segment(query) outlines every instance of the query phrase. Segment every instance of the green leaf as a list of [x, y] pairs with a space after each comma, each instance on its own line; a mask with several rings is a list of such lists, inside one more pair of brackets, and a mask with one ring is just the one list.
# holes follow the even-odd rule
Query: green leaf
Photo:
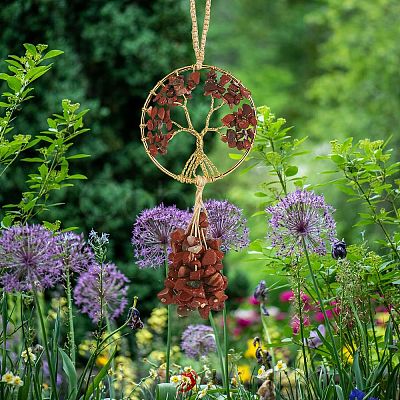
[[358, 350], [355, 352], [353, 364], [353, 369], [355, 377], [356, 385], [360, 390], [364, 390], [364, 386], [361, 372], [359, 362], [359, 352]]
[[9, 228], [12, 224], [12, 217], [10, 215], [6, 215], [1, 222], [1, 227], [4, 228]]
[[8, 80], [7, 78], [7, 83], [10, 88], [16, 92], [17, 92], [21, 89], [22, 85], [20, 80], [14, 76], [9, 76]]
[[56, 57], [64, 53], [63, 51], [59, 50], [50, 50], [49, 52], [45, 54], [45, 56], [41, 59], [44, 60]]
[[100, 383], [104, 378], [107, 374], [110, 367], [111, 363], [115, 356], [116, 352], [117, 349], [115, 348], [109, 359], [99, 372], [95, 377], [92, 382], [89, 386], [85, 394], [84, 399], [84, 400], [88, 400], [92, 397], [91, 396], [95, 389], [97, 389]]
[[40, 176], [42, 177], [43, 180], [45, 178], [48, 172], [48, 167], [44, 164], [42, 164], [38, 169], [38, 171], [40, 172]]
[[59, 351], [61, 355], [63, 363], [63, 369], [68, 378], [68, 398], [72, 399], [76, 397], [77, 391], [77, 376], [75, 367], [72, 362], [72, 361], [68, 355], [59, 347]]
[[177, 390], [175, 385], [171, 383], [162, 383], [157, 385], [156, 392], [156, 400], [171, 400], [176, 399]]
[[67, 179], [86, 179], [88, 178], [84, 175], [80, 174], [74, 174], [69, 176], [68, 175]]
[[20, 400], [28, 400], [29, 398], [29, 393], [31, 385], [31, 378], [30, 374], [26, 374], [24, 378], [24, 382], [23, 386], [19, 388], [18, 392], [18, 396], [17, 399]]
[[28, 52], [33, 55], [36, 55], [37, 54], [37, 50], [35, 46], [32, 44], [27, 43], [23, 44], [23, 45]]
[[82, 154], [78, 154], [67, 157], [67, 160], [75, 159], [79, 159], [84, 158], [91, 157], [91, 155], [87, 154], [80, 153]]
[[254, 196], [259, 197], [267, 197], [268, 195], [266, 193], [262, 192], [258, 192], [254, 193]]
[[233, 153], [229, 153], [229, 158], [230, 158], [234, 160], [240, 160], [243, 156], [240, 154]]
[[337, 164], [340, 165], [345, 163], [345, 158], [337, 154], [333, 154], [332, 156], [331, 154], [331, 160]]
[[32, 158], [26, 158], [22, 159], [22, 161], [29, 162], [38, 162], [42, 163], [46, 160], [36, 157]]
[[338, 397], [338, 400], [344, 400], [344, 396], [342, 388], [338, 385], [335, 385], [336, 393]]
[[289, 177], [296, 175], [298, 171], [298, 167], [296, 166], [288, 166], [285, 170], [285, 174], [288, 178]]

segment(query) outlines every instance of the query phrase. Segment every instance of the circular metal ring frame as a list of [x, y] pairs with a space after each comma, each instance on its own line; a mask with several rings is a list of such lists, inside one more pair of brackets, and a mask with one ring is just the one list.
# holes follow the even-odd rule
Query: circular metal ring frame
[[[190, 71], [199, 71], [205, 69], [214, 69], [214, 70], [227, 75], [237, 84], [243, 86], [241, 82], [229, 72], [221, 68], [209, 65], [203, 65], [201, 69], [196, 68], [196, 65], [190, 65], [175, 70], [167, 75], [154, 86], [154, 88], [150, 91], [142, 109], [140, 126], [141, 134], [141, 139], [145, 148], [146, 152], [154, 164], [163, 172], [174, 179], [184, 183], [196, 184], [196, 177], [190, 178], [184, 177], [180, 174], [173, 173], [163, 166], [155, 157], [150, 154], [148, 144], [146, 139], [145, 130], [146, 124], [145, 117], [151, 101], [153, 97], [157, 94], [157, 91], [160, 87], [165, 86], [164, 83], [169, 78], [174, 75], [178, 75], [183, 72]], [[230, 168], [224, 172], [209, 178], [211, 182], [222, 179], [238, 168], [244, 161], [254, 145], [255, 136], [249, 148], [245, 151], [240, 159]], [[248, 100], [256, 116], [256, 108], [253, 100], [250, 94]], [[254, 128], [254, 135], [256, 135], [256, 125]]]

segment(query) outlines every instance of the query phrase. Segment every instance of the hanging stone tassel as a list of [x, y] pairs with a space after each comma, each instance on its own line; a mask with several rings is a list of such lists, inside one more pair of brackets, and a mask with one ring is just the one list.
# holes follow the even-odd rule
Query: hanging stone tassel
[[202, 177], [198, 177], [196, 199], [192, 221], [187, 230], [177, 229], [171, 233], [171, 252], [169, 256], [169, 267], [164, 289], [157, 296], [163, 304], [177, 304], [179, 316], [187, 316], [191, 311], [198, 310], [202, 318], [208, 319], [210, 310], [219, 311], [223, 309], [225, 300], [229, 297], [224, 293], [227, 286], [227, 279], [222, 272], [223, 267], [222, 262], [224, 254], [220, 249], [221, 243], [220, 239], [207, 239], [207, 229], [209, 225], [206, 212], [202, 200], [202, 193], [206, 180]]

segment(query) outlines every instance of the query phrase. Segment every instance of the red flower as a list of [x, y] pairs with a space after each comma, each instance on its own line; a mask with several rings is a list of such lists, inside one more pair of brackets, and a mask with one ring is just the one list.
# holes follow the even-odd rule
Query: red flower
[[[179, 386], [178, 389], [179, 392], [182, 393], [191, 391], [196, 385], [198, 375], [197, 374], [194, 370], [191, 369], [181, 374], [182, 378], [182, 381]], [[185, 377], [187, 378], [185, 380], [184, 376]]]

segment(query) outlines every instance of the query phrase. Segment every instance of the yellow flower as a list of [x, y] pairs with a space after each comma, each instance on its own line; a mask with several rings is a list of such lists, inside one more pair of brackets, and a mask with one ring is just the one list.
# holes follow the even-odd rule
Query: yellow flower
[[147, 321], [148, 326], [158, 334], [164, 333], [163, 332], [167, 324], [167, 309], [165, 308], [154, 308], [149, 319]]
[[388, 322], [390, 318], [390, 314], [387, 312], [380, 312], [375, 314], [375, 319], [378, 325], [384, 325]]
[[279, 360], [275, 366], [275, 368], [274, 366], [275, 371], [281, 372], [286, 370], [287, 368], [287, 364], [285, 363], [281, 360]]
[[33, 363], [35, 362], [37, 357], [36, 356], [33, 352], [31, 347], [28, 347], [28, 349], [23, 351], [21, 354], [21, 356], [23, 359], [25, 363], [27, 363], [29, 358], [29, 360], [32, 364]]
[[153, 338], [153, 335], [148, 329], [144, 328], [144, 329], [137, 331], [136, 336], [137, 345], [142, 348], [145, 347], [150, 344]]
[[109, 359], [106, 355], [102, 354], [100, 354], [96, 359], [96, 363], [97, 365], [102, 367], [102, 366], [106, 365]]
[[245, 352], [244, 353], [244, 357], [247, 358], [255, 358], [255, 350], [256, 350], [254, 346], [253, 345], [253, 339], [249, 339], [248, 341], [247, 339], [247, 348]]
[[23, 382], [21, 378], [18, 376], [14, 376], [12, 383], [15, 386], [23, 386]]
[[154, 350], [149, 354], [149, 358], [151, 358], [156, 361], [162, 362], [165, 361], [165, 357], [166, 357], [164, 352], [158, 350]]
[[246, 364], [241, 364], [243, 365], [238, 365], [237, 370], [238, 368], [238, 374], [241, 382], [245, 383], [250, 381], [251, 377], [251, 371], [250, 367]]
[[8, 371], [2, 377], [1, 382], [3, 382], [7, 384], [13, 384], [13, 382], [14, 376], [12, 372]]
[[347, 346], [344, 346], [342, 349], [342, 356], [344, 360], [350, 364], [353, 364], [353, 354], [351, 348]]

